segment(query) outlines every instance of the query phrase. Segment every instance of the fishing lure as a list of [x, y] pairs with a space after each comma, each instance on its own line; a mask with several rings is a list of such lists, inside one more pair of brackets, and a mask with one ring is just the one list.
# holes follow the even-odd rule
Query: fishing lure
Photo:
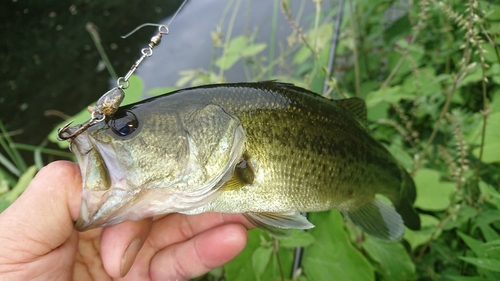
[[94, 107], [89, 108], [91, 115], [90, 120], [83, 124], [81, 126], [78, 130], [72, 133], [68, 133], [68, 129], [74, 121], [70, 122], [58, 130], [58, 140], [72, 140], [93, 125], [100, 122], [104, 121], [106, 117], [112, 115], [116, 112], [124, 98], [125, 94], [124, 90], [130, 86], [129, 79], [142, 62], [147, 58], [152, 56], [154, 47], [160, 44], [162, 36], [168, 34], [169, 30], [167, 25], [163, 25], [147, 23], [139, 26], [126, 35], [122, 36], [122, 38], [126, 38], [143, 27], [148, 26], [158, 26], [158, 33], [151, 38], [148, 47], [141, 49], [142, 56], [133, 64], [131, 68], [125, 76], [117, 79], [117, 86], [107, 92], [99, 98]]

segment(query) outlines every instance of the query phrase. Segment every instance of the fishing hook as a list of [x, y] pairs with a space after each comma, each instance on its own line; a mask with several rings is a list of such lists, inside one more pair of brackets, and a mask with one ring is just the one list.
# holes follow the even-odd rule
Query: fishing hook
[[147, 48], [143, 48], [141, 51], [142, 55], [132, 66], [128, 73], [123, 77], [118, 78], [117, 82], [117, 86], [101, 96], [94, 107], [90, 109], [91, 113], [91, 119], [85, 123], [76, 131], [68, 135], [68, 130], [73, 121], [70, 122], [58, 130], [58, 140], [72, 140], [93, 125], [105, 120], [107, 116], [113, 115], [118, 109], [124, 98], [125, 94], [123, 90], [129, 87], [129, 82], [128, 80], [145, 58], [153, 55], [153, 48], [161, 42], [161, 37], [169, 33], [168, 25], [153, 24], [151, 23], [147, 23], [139, 26], [121, 38], [126, 38], [144, 26], [158, 26], [158, 33], [151, 38]]
[[131, 67], [126, 75], [117, 79], [117, 86], [101, 96], [94, 107], [88, 109], [91, 113], [91, 119], [81, 125], [82, 126], [72, 133], [67, 132], [69, 128], [74, 121], [68, 123], [58, 130], [57, 140], [72, 140], [89, 128], [90, 126], [103, 121], [109, 116], [113, 115], [118, 109], [125, 96], [123, 89], [128, 88], [130, 84], [128, 80], [145, 58], [152, 56], [154, 47], [160, 44], [162, 36], [170, 34], [168, 26], [187, 2], [187, 0], [184, 0], [180, 7], [177, 10], [174, 15], [166, 25], [147, 23], [140, 25], [127, 34], [120, 37], [126, 38], [133, 34], [138, 30], [146, 26], [153, 26], [158, 27], [158, 33], [151, 38], [148, 47], [142, 49], [141, 51], [142, 55]]
[[68, 123], [64, 126], [58, 130], [58, 140], [72, 140], [86, 130], [91, 126], [97, 123], [101, 122], [105, 120], [107, 116], [114, 114], [118, 109], [125, 95], [124, 91], [120, 87], [116, 87], [105, 93], [100, 99], [99, 99], [94, 107], [89, 109], [91, 112], [91, 119], [85, 123], [81, 125], [79, 129], [72, 133], [67, 136], [67, 131], [70, 126], [74, 121], [74, 120]]

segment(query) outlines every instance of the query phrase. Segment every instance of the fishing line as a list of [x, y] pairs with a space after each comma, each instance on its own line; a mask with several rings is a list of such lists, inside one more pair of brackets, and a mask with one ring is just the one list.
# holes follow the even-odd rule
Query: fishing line
[[72, 140], [89, 128], [91, 126], [105, 120], [107, 116], [113, 115], [118, 109], [125, 96], [124, 88], [125, 89], [129, 87], [129, 79], [142, 62], [147, 58], [152, 56], [154, 47], [160, 44], [162, 36], [169, 34], [169, 28], [168, 27], [180, 11], [188, 0], [184, 0], [183, 2], [166, 25], [147, 23], [140, 25], [127, 34], [120, 37], [126, 38], [133, 34], [140, 29], [147, 26], [154, 26], [158, 28], [158, 33], [152, 37], [147, 47], [141, 50], [142, 55], [131, 67], [126, 75], [117, 79], [117, 86], [113, 88], [101, 96], [94, 107], [89, 107], [89, 111], [91, 114], [91, 118], [86, 123], [81, 124], [79, 128], [72, 132], [68, 131], [73, 121], [68, 123], [58, 130], [57, 140]]

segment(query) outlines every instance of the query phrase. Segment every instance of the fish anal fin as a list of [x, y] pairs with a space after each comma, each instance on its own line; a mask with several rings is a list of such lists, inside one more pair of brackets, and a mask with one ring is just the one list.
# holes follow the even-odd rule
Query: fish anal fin
[[306, 218], [297, 212], [278, 213], [264, 212], [256, 213], [252, 212], [248, 212], [243, 214], [248, 220], [256, 226], [262, 229], [267, 231], [271, 234], [282, 237], [291, 235], [291, 229], [309, 229], [315, 227]]
[[347, 211], [342, 211], [343, 214], [347, 216], [350, 220], [365, 232], [371, 236], [382, 240], [393, 241], [397, 241], [401, 240], [404, 234], [404, 225], [401, 217], [392, 206], [377, 198], [355, 209]]
[[354, 97], [354, 98], [343, 99], [341, 100], [337, 100], [335, 101], [352, 114], [353, 114], [355, 118], [360, 124], [366, 128], [368, 127], [367, 116], [367, 111], [365, 102], [362, 99]]

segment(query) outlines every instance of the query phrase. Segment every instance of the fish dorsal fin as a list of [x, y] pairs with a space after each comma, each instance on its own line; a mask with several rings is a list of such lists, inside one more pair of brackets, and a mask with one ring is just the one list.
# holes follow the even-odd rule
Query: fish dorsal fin
[[352, 98], [351, 98], [340, 100], [336, 100], [340, 105], [353, 115], [358, 122], [364, 127], [366, 128], [368, 127], [367, 116], [367, 111], [365, 102], [361, 99], [356, 97]]
[[401, 240], [404, 234], [404, 227], [402, 218], [390, 205], [377, 198], [373, 199], [375, 200], [362, 205], [354, 210], [346, 211], [342, 211], [343, 214], [347, 216], [350, 220], [365, 232], [371, 236], [382, 240], [391, 241], [397, 241]]
[[291, 234], [290, 229], [309, 229], [315, 226], [309, 222], [306, 217], [302, 216], [300, 213], [296, 212], [275, 213], [269, 212], [261, 212], [257, 213], [249, 212], [243, 214], [248, 220], [256, 226], [276, 236], [283, 237], [290, 236]]

